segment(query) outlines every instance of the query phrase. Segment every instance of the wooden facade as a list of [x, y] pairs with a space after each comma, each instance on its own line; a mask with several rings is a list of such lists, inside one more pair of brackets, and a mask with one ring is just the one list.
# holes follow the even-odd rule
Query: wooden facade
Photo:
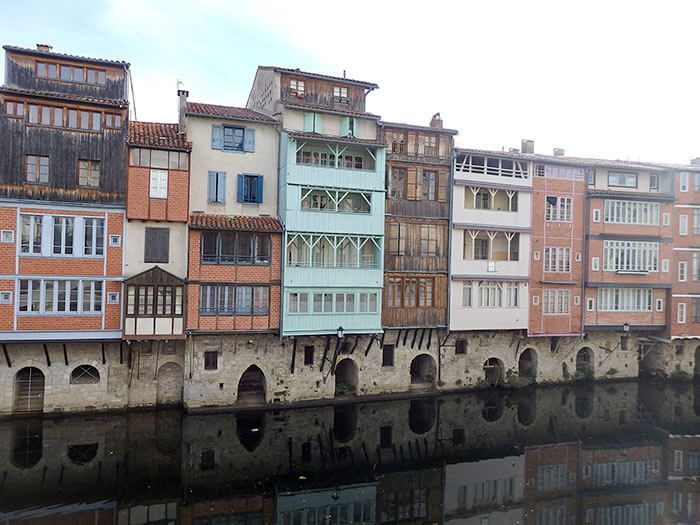
[[156, 266], [151, 269], [134, 276], [125, 281], [126, 298], [124, 302], [124, 340], [161, 339], [180, 339], [185, 337], [184, 330], [184, 320], [186, 316], [186, 282]]
[[384, 269], [384, 289], [382, 309], [382, 325], [386, 328], [443, 327], [447, 325], [450, 194], [450, 172], [453, 137], [457, 131], [442, 128], [442, 121], [437, 113], [428, 127], [382, 122], [380, 135], [387, 147], [386, 174], [386, 203]]

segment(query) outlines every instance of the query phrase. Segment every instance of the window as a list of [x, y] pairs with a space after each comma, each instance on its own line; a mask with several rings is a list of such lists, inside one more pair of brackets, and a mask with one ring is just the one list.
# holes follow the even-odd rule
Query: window
[[334, 101], [336, 101], [347, 102], [348, 98], [348, 94], [347, 87], [343, 87], [335, 86], [333, 89], [333, 93], [334, 93], [333, 97]]
[[226, 172], [208, 171], [208, 202], [218, 202], [222, 203], [226, 201]]
[[103, 309], [103, 293], [104, 285], [103, 281], [91, 280], [36, 279], [32, 280], [19, 280], [20, 285], [18, 312], [45, 313], [64, 313], [87, 314], [100, 313]]
[[693, 234], [696, 235], [700, 235], [700, 208], [697, 208], [693, 210]]
[[359, 313], [377, 313], [377, 292], [372, 293], [359, 293]]
[[684, 324], [686, 321], [686, 303], [678, 303], [677, 320], [678, 324]]
[[500, 308], [502, 304], [502, 283], [482, 281], [479, 285], [478, 293], [479, 295], [479, 307], [486, 308]]
[[224, 285], [201, 285], [199, 310], [202, 315], [252, 315], [267, 315], [269, 311], [269, 287], [264, 286]]
[[631, 272], [658, 272], [658, 266], [659, 242], [613, 241], [605, 240], [603, 243], [603, 271]]
[[406, 168], [398, 168], [389, 166], [387, 167], [388, 187], [388, 197], [394, 199], [401, 199], [405, 198], [405, 192]]
[[477, 238], [473, 240], [474, 244], [474, 260], [489, 260], [489, 253], [490, 239], [486, 238]]
[[683, 282], [687, 281], [687, 262], [681, 260], [678, 264], [678, 281]]
[[289, 294], [289, 298], [288, 309], [289, 313], [308, 313], [308, 293], [298, 293], [294, 292]]
[[127, 291], [127, 315], [154, 316], [154, 298], [156, 302], [155, 316], [182, 316], [182, 308], [183, 286], [165, 286], [141, 285], [139, 286], [128, 286]]
[[545, 213], [545, 220], [549, 221], [566, 222], [570, 222], [572, 215], [572, 199], [569, 197], [564, 197], [546, 196]]
[[21, 254], [41, 254], [42, 220], [42, 216], [38, 215], [22, 215], [21, 219], [22, 225], [21, 248]]
[[595, 298], [587, 298], [586, 307], [587, 305], [587, 311], [592, 312], [594, 311]]
[[505, 303], [503, 307], [512, 308], [518, 307], [518, 297], [519, 287], [517, 283], [506, 283], [505, 288]]
[[24, 112], [25, 104], [20, 102], [8, 101], [5, 104], [5, 112], [7, 116], [12, 117], [24, 117]]
[[460, 339], [455, 341], [455, 354], [460, 355], [466, 354], [467, 352], [467, 348], [468, 344], [467, 340], [463, 339]]
[[591, 270], [594, 271], [599, 271], [599, 258], [597, 257], [592, 257], [591, 262]]
[[394, 366], [394, 354], [395, 346], [391, 344], [385, 344], [382, 348], [382, 366]]
[[406, 233], [407, 225], [402, 223], [390, 223], [389, 228], [389, 243], [388, 250], [390, 255], [404, 255], [406, 252]]
[[545, 247], [544, 252], [544, 272], [570, 272], [570, 247]]
[[290, 90], [293, 94], [302, 95], [304, 94], [305, 84], [304, 86], [304, 81], [292, 79], [290, 82], [289, 87], [290, 85]]
[[244, 129], [246, 128], [229, 126], [223, 126], [223, 151], [243, 151]]
[[169, 263], [169, 228], [145, 228], [145, 237], [144, 260], [145, 263]]
[[692, 255], [691, 270], [691, 277], [694, 282], [700, 280], [700, 253], [695, 251]]
[[73, 242], [74, 222], [74, 217], [59, 217], [55, 216], [53, 219], [54, 232], [53, 233], [53, 254], [58, 255], [72, 255], [74, 250]]
[[238, 174], [238, 202], [247, 203], [263, 203], [263, 178], [261, 175], [247, 174]]
[[679, 188], [680, 192], [688, 192], [689, 182], [689, 173], [687, 172], [680, 172], [679, 177]]
[[606, 199], [604, 202], [604, 223], [622, 224], [655, 225], [659, 225], [659, 213], [660, 207], [659, 203], [653, 202], [646, 202]]
[[304, 347], [304, 365], [313, 365], [314, 361], [314, 346], [312, 345], [308, 345]]
[[92, 187], [99, 187], [100, 179], [100, 161], [94, 160], [78, 160], [78, 182], [79, 186]]
[[419, 301], [418, 304], [419, 307], [433, 307], [433, 278], [419, 278], [418, 281], [419, 285], [418, 296]]
[[[114, 128], [121, 128], [121, 115], [115, 114], [105, 113], [105, 127]], [[173, 153], [177, 156], [177, 152], [170, 152]]]
[[432, 171], [423, 171], [422, 178], [422, 190], [423, 188], [422, 196], [423, 200], [433, 200], [433, 201], [437, 199], [437, 192], [436, 188], [437, 184], [437, 173]]
[[431, 225], [421, 225], [420, 252], [422, 256], [438, 256], [438, 245], [437, 238], [438, 230], [437, 226]]
[[392, 133], [391, 148], [392, 146], [391, 153], [406, 154], [404, 138], [404, 133]]
[[437, 140], [436, 136], [424, 136], [424, 155], [427, 157], [437, 157], [438, 155]]
[[624, 312], [652, 312], [653, 289], [644, 288], [599, 288], [597, 296], [598, 298], [598, 312], [613, 312], [617, 311]]
[[570, 310], [570, 292], [567, 290], [543, 290], [543, 314], [553, 315], [569, 314]]
[[650, 174], [649, 177], [649, 184], [650, 190], [658, 190], [658, 175], [654, 174]]
[[150, 187], [149, 194], [150, 198], [167, 198], [168, 188], [168, 172], [165, 170], [161, 170], [151, 169], [150, 174]]
[[26, 155], [25, 160], [25, 181], [32, 183], [48, 183], [49, 179], [49, 156]]
[[84, 218], [84, 251], [84, 255], [89, 256], [101, 256], [104, 252], [104, 219], [100, 218]]
[[664, 273], [668, 273], [669, 271], [669, 260], [667, 259], [662, 259], [661, 262], [661, 271]]
[[463, 307], [473, 307], [472, 284], [468, 280], [463, 283], [463, 288], [462, 299]]
[[593, 222], [597, 222], [596, 223], [600, 222], [601, 218], [601, 213], [600, 209], [594, 209], [593, 212]]
[[529, 178], [529, 162], [525, 160], [502, 159], [497, 157], [487, 157], [482, 155], [458, 154], [455, 163], [455, 173], [474, 173], [513, 178], [525, 179]]
[[679, 218], [679, 235], [687, 235], [688, 229], [688, 216], [686, 215], [680, 215]]
[[[323, 133], [323, 115], [319, 113], [309, 112], [304, 112], [304, 131], [307, 132], [321, 134]], [[314, 164], [318, 164], [316, 161]]]
[[218, 370], [218, 351], [205, 351], [204, 354], [204, 370]]
[[656, 302], [656, 311], [658, 312], [662, 312], [663, 310], [663, 300], [661, 299], [657, 299]]
[[104, 85], [106, 81], [106, 72], [102, 70], [64, 65], [60, 65], [55, 63], [36, 62], [36, 78], [59, 79], [63, 81], [100, 85]]
[[253, 287], [253, 315], [265, 315], [269, 313], [269, 287]]
[[691, 321], [694, 323], [700, 323], [700, 297], [693, 297], [691, 301]]
[[150, 168], [155, 168], [186, 171], [188, 168], [188, 153], [184, 152], [157, 150], [142, 148], [130, 148], [129, 153], [129, 165]]
[[637, 188], [637, 173], [628, 173], [608, 172], [608, 186], [613, 187], [618, 187]]
[[94, 367], [90, 365], [81, 365], [72, 370], [70, 378], [70, 384], [95, 384], [100, 382], [100, 375], [98, 370]]
[[255, 148], [255, 132], [253, 128], [247, 128], [235, 126], [217, 125], [212, 125], [212, 149], [216, 149], [224, 151], [241, 152], [254, 152]]

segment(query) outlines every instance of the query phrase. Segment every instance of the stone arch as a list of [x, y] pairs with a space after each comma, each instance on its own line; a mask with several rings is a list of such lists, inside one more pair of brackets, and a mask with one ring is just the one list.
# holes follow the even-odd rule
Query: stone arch
[[435, 386], [437, 371], [436, 363], [433, 357], [427, 354], [420, 354], [413, 359], [410, 366], [411, 388], [431, 388]]
[[535, 348], [526, 348], [521, 354], [518, 360], [518, 372], [520, 377], [535, 380], [537, 373], [537, 354]]
[[355, 435], [357, 428], [357, 409], [356, 405], [344, 405], [340, 406], [336, 406], [334, 409], [333, 435], [336, 441], [340, 443], [345, 443], [351, 441]]
[[240, 379], [238, 385], [238, 402], [244, 404], [260, 404], [266, 402], [266, 381], [265, 376], [261, 369], [255, 365], [251, 365], [245, 370]]
[[350, 358], [342, 359], [336, 366], [335, 371], [335, 396], [352, 395], [356, 395], [357, 393], [359, 378], [358, 368], [356, 363]]
[[575, 379], [581, 380], [586, 379], [592, 379], [594, 376], [594, 354], [592, 349], [588, 346], [580, 348], [576, 355], [576, 366]]
[[483, 367], [484, 373], [484, 377], [486, 382], [492, 385], [498, 384], [502, 382], [504, 377], [504, 367], [503, 363], [499, 358], [491, 357], [484, 363]]
[[43, 412], [45, 379], [44, 373], [39, 369], [33, 366], [29, 366], [21, 369], [16, 373], [14, 383], [14, 398], [13, 411], [16, 413], [28, 413]]
[[183, 381], [183, 372], [182, 367], [177, 363], [173, 362], [169, 362], [164, 364], [159, 368], [157, 376], [157, 388], [156, 401], [157, 405], [177, 405], [182, 403]]
[[21, 469], [28, 469], [36, 465], [41, 459], [43, 455], [43, 421], [35, 419], [24, 419], [12, 422], [11, 426], [12, 446], [12, 452], [11, 461], [14, 466]]
[[263, 439], [265, 427], [265, 412], [248, 412], [236, 415], [236, 431], [239, 441], [247, 451], [252, 452], [259, 446]]
[[493, 391], [482, 396], [483, 403], [482, 412], [482, 416], [485, 421], [494, 422], [500, 419], [504, 410], [505, 400], [503, 396], [499, 396], [497, 392]]
[[96, 367], [88, 364], [77, 365], [71, 372], [70, 379], [70, 384], [98, 384], [100, 381], [100, 374]]
[[419, 435], [427, 433], [433, 427], [436, 417], [435, 401], [431, 399], [411, 400], [409, 408], [409, 427], [412, 432]]

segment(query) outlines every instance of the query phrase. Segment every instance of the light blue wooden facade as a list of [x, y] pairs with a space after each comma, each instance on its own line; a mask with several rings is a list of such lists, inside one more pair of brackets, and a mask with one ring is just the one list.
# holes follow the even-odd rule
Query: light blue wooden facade
[[[297, 162], [299, 149], [310, 143], [317, 147], [345, 147], [343, 137], [334, 140], [326, 136], [309, 139], [282, 132], [280, 140], [279, 213], [285, 228], [283, 263], [282, 336], [334, 334], [341, 325], [346, 334], [381, 333], [381, 307], [382, 303], [385, 195], [385, 147], [380, 144], [352, 144], [355, 149], [361, 147], [373, 162], [371, 169], [342, 168]], [[364, 208], [346, 204], [350, 209], [341, 210], [339, 204], [330, 210], [311, 207], [309, 193], [329, 195], [339, 199], [352, 194]]]

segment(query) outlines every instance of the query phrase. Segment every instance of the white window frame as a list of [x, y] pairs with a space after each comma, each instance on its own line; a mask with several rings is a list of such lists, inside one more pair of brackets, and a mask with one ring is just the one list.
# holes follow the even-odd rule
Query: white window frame
[[593, 298], [587, 298], [586, 301], [586, 307], [587, 311], [591, 312], [595, 311], [595, 299]]
[[[102, 315], [104, 311], [104, 299], [105, 281], [98, 279], [48, 279], [18, 279], [18, 300], [15, 308], [17, 315], [47, 315], [70, 316]], [[20, 310], [20, 304], [21, 290], [20, 281], [28, 281], [28, 301], [26, 305], [30, 306], [34, 289], [38, 290], [38, 309]], [[76, 310], [71, 310], [71, 283], [78, 283], [77, 289]], [[89, 293], [88, 299], [89, 307], [84, 309], [84, 296], [85, 292]], [[59, 309], [59, 295], [63, 294], [63, 309]], [[50, 297], [47, 290], [49, 283], [51, 288]], [[46, 308], [48, 300], [51, 308]], [[99, 302], [95, 301], [99, 296]]]
[[[42, 255], [44, 236], [44, 216], [35, 214], [22, 214], [20, 217], [20, 253], [23, 255]], [[39, 229], [41, 238], [39, 242], [39, 247], [37, 252], [34, 248], [35, 240], [35, 223], [39, 221], [40, 225]], [[28, 248], [25, 252], [22, 247], [24, 238], [25, 221], [28, 225]]]
[[603, 219], [606, 224], [624, 224], [647, 225], [658, 226], [659, 220], [660, 204], [656, 202], [635, 201], [612, 199], [605, 199], [604, 204], [604, 208]]
[[657, 299], [656, 300], [656, 311], [659, 312], [663, 312], [663, 299], [659, 299], [661, 298]]
[[0, 304], [8, 305], [13, 303], [12, 302], [13, 292], [11, 291], [0, 291]]
[[683, 451], [681, 450], [674, 450], [674, 471], [678, 472], [683, 470]]
[[14, 230], [2, 230], [0, 233], [0, 242], [3, 243], [13, 243], [14, 241]]
[[481, 281], [478, 286], [477, 294], [478, 293], [479, 308], [500, 308], [503, 303], [503, 283], [492, 281]]
[[682, 192], [688, 192], [689, 184], [689, 173], [687, 172], [680, 172], [679, 177], [679, 191]]
[[685, 302], [681, 302], [679, 304], [678, 302], [677, 316], [677, 320], [678, 324], [685, 324], [686, 322], [686, 311], [687, 307]]
[[681, 282], [686, 282], [687, 280], [687, 262], [685, 261], [679, 261], [678, 266], [678, 281]]
[[[105, 223], [105, 219], [101, 217], [84, 217], [83, 223], [84, 222], [82, 234], [83, 248], [83, 255], [87, 257], [104, 257], [104, 250], [106, 230]], [[88, 247], [84, 245], [85, 234], [89, 222], [92, 222], [92, 247], [89, 253], [88, 251]], [[97, 236], [98, 225], [101, 220], [102, 222], [102, 229], [103, 233], [101, 237]], [[102, 253], [97, 253], [99, 248]], [[99, 246], [97, 245], [99, 240]]]
[[598, 288], [597, 297], [598, 301], [598, 312], [651, 312], [653, 308], [653, 289], [649, 288]]
[[653, 273], [658, 271], [659, 246], [658, 242], [625, 241], [607, 240], [603, 240], [603, 270], [607, 272], [623, 272], [627, 271], [638, 272], [648, 272]]
[[119, 303], [119, 296], [120, 296], [119, 292], [108, 292], [107, 295], [107, 304], [110, 305], [118, 305]]
[[473, 287], [471, 281], [464, 281], [462, 288], [462, 306], [466, 308], [471, 308], [473, 304]]
[[571, 269], [571, 251], [570, 247], [544, 247], [544, 272], [561, 273], [570, 273]]
[[593, 222], [598, 223], [601, 221], [601, 210], [599, 209], [594, 209], [593, 212]]
[[599, 271], [599, 258], [597, 257], [592, 257], [591, 262], [591, 270], [594, 271]]
[[670, 213], [666, 212], [665, 211], [662, 215], [663, 226], [667, 226], [670, 225]]
[[536, 306], [539, 305], [539, 299], [540, 299], [539, 295], [533, 295], [532, 298], [532, 304]]
[[[551, 222], [571, 222], [572, 218], [572, 197], [566, 197], [549, 195], [545, 197], [545, 220]], [[556, 198], [557, 200], [556, 206], [549, 203], [548, 198]]]
[[149, 186], [149, 197], [152, 198], [167, 199], [168, 191], [168, 170], [156, 169], [150, 169]]
[[549, 290], [543, 290], [543, 315], [568, 315], [570, 312], [570, 291], [561, 289], [553, 289]]
[[688, 215], [680, 215], [679, 218], [679, 235], [685, 236], [688, 232]]
[[[76, 217], [70, 216], [52, 216], [52, 232], [51, 255], [72, 256], [76, 253]], [[65, 253], [68, 246], [66, 243], [66, 235], [69, 223], [71, 223], [72, 231], [72, 238], [71, 253]], [[60, 240], [58, 244], [59, 251], [57, 253], [55, 250], [57, 244], [56, 235], [56, 225], [60, 223]]]
[[121, 235], [119, 234], [109, 234], [108, 239], [109, 239], [108, 244], [109, 247], [120, 247], [121, 245]]
[[669, 271], [669, 260], [667, 259], [662, 259], [661, 264], [661, 269], [662, 273], [668, 273]]

